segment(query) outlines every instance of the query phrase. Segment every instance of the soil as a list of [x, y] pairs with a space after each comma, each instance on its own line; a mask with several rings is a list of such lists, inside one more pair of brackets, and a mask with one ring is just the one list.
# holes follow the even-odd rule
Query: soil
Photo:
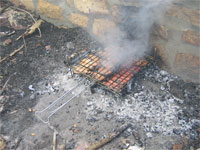
[[[40, 27], [43, 36], [40, 39], [38, 31], [31, 35], [25, 38], [26, 48], [4, 61], [0, 63], [0, 89], [2, 90], [7, 80], [8, 81], [5, 88], [0, 95], [0, 136], [4, 138], [6, 142], [6, 149], [29, 150], [47, 150], [52, 149], [53, 131], [48, 125], [44, 123], [35, 116], [35, 111], [43, 109], [50, 103], [63, 94], [63, 92], [77, 84], [78, 77], [71, 78], [67, 62], [67, 58], [73, 53], [83, 50], [99, 49], [100, 44], [91, 37], [87, 32], [80, 28], [64, 29], [56, 27], [53, 25], [45, 22]], [[92, 94], [88, 91], [83, 93], [84, 96], [80, 96], [68, 104], [59, 111], [51, 118], [50, 123], [58, 132], [57, 141], [57, 149], [83, 149], [91, 143], [96, 142], [111, 133], [122, 125], [126, 124], [126, 121], [119, 121], [119, 118], [110, 117], [108, 112], [106, 120], [102, 114], [101, 110], [99, 110], [100, 117], [95, 120], [95, 113], [93, 118], [88, 118], [86, 109], [89, 109], [88, 99], [90, 99]], [[183, 134], [176, 134], [168, 137], [159, 132], [151, 138], [146, 137], [146, 132], [132, 128], [105, 146], [101, 149], [128, 149], [129, 146], [135, 144], [141, 147], [143, 146], [149, 150], [172, 149], [174, 143], [181, 143], [185, 150], [191, 148], [196, 149], [200, 147], [199, 138], [199, 132], [195, 132], [197, 138], [191, 139], [187, 139], [187, 145], [182, 140]], [[175, 96], [185, 101], [180, 106], [185, 112], [184, 117], [189, 118], [200, 119], [200, 115], [199, 85], [195, 83], [187, 83], [179, 78], [170, 83], [170, 92]], [[24, 44], [23, 39], [16, 41], [16, 38], [26, 31], [25, 29], [16, 30], [15, 33], [9, 36], [4, 36], [0, 38], [0, 59], [4, 58]], [[160, 83], [154, 83], [150, 81], [143, 80], [140, 84], [148, 87], [159, 93]], [[2, 29], [6, 27], [7, 30], [14, 30], [11, 26], [1, 24]], [[11, 39], [11, 43], [5, 46], [3, 44], [6, 39]], [[195, 130], [200, 128], [199, 124], [196, 122]], [[107, 95], [114, 98], [112, 94]], [[102, 93], [97, 93], [99, 97]]]

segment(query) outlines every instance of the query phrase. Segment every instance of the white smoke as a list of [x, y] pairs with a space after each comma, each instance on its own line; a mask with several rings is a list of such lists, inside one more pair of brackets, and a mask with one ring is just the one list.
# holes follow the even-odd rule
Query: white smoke
[[108, 31], [108, 32], [103, 40], [103, 45], [105, 46], [105, 50], [109, 53], [109, 57], [106, 61], [106, 65], [111, 65], [110, 64], [114, 66], [126, 63], [132, 62], [133, 60], [137, 60], [144, 56], [150, 49], [149, 44], [149, 39], [153, 24], [161, 17], [162, 17], [165, 12], [172, 2], [172, 0], [140, 0], [142, 6], [135, 12], [128, 11], [128, 9], [123, 10], [122, 13], [123, 18], [121, 20], [120, 25]]

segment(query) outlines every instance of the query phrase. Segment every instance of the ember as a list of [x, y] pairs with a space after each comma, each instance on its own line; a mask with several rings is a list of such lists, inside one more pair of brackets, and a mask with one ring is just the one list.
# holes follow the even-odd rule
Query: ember
[[85, 55], [78, 61], [73, 65], [73, 72], [77, 74], [82, 74], [92, 79], [101, 85], [102, 85], [107, 89], [115, 93], [120, 93], [126, 86], [129, 81], [136, 76], [136, 74], [147, 66], [149, 62], [145, 59], [141, 59], [137, 61], [133, 61], [129, 64], [125, 63], [122, 65], [116, 67], [116, 66], [106, 63], [106, 59], [109, 59], [109, 54], [104, 51], [98, 51], [97, 53], [93, 52], [88, 53]]

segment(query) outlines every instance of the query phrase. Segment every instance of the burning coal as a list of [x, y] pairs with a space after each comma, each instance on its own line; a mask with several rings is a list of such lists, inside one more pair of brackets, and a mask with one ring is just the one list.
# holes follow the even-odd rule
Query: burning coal
[[150, 50], [149, 39], [153, 24], [162, 16], [168, 7], [172, 2], [172, 0], [142, 0], [140, 1], [142, 6], [139, 8], [135, 7], [125, 7], [120, 10], [120, 21], [115, 28], [113, 28], [107, 32], [102, 42], [106, 49], [105, 50], [110, 54], [108, 58], [105, 58], [106, 62], [104, 65], [108, 65], [117, 66], [125, 63], [129, 63], [130, 64], [133, 60], [136, 61], [142, 57], [144, 57]]

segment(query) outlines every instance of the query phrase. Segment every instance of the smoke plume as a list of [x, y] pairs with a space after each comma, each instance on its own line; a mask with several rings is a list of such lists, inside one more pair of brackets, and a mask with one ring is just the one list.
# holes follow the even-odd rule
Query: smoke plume
[[164, 13], [167, 9], [170, 4], [171, 4], [172, 0], [140, 0], [142, 6], [138, 8], [136, 7], [130, 7], [126, 6], [126, 7], [120, 9], [120, 14], [119, 18], [120, 20], [118, 24], [115, 28], [109, 30], [104, 39], [103, 40], [103, 44], [105, 47], [105, 49], [109, 55], [109, 57], [105, 58], [106, 62], [105, 65], [117, 66], [126, 63], [128, 64], [134, 60], [137, 60], [144, 56], [150, 49], [149, 44], [149, 39], [153, 24], [157, 21], [156, 20], [163, 16]]

